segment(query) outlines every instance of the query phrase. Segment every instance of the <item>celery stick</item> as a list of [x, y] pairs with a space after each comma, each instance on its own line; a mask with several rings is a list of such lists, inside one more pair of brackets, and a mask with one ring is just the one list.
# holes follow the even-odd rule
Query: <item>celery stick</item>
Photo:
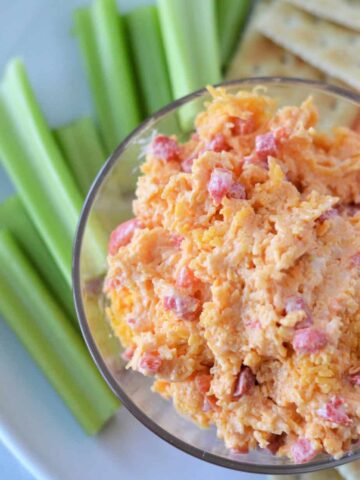
[[75, 32], [78, 37], [94, 102], [101, 133], [107, 149], [107, 153], [111, 153], [115, 148], [139, 123], [141, 118], [135, 86], [135, 82], [121, 18], [119, 18], [115, 0], [94, 0], [90, 7], [76, 10], [74, 15], [75, 27]]
[[56, 138], [62, 150], [71, 170], [81, 192], [86, 196], [91, 185], [106, 158], [106, 154], [97, 130], [91, 117], [86, 117], [77, 120], [69, 124], [56, 129], [54, 132]]
[[7, 67], [4, 78], [0, 86], [0, 156], [22, 199], [24, 205], [69, 284], [71, 284], [71, 276], [70, 271], [72, 251], [72, 241], [77, 224], [82, 203], [82, 198], [58, 148], [41, 112], [31, 88], [22, 63], [18, 60], [13, 60]]
[[[215, 0], [158, 0], [160, 20], [166, 55], [170, 73], [170, 77], [174, 96], [178, 98], [207, 85], [221, 82], [221, 71], [215, 11]], [[191, 121], [196, 109], [194, 104], [182, 109], [180, 117], [185, 126]]]
[[148, 116], [172, 101], [172, 96], [164, 49], [162, 41], [157, 8], [154, 6], [145, 6], [133, 10], [124, 16], [124, 21], [129, 38], [137, 76], [142, 92], [147, 114]]
[[80, 336], [69, 322], [64, 313], [24, 255], [11, 234], [3, 229], [0, 233], [0, 260], [2, 267], [0, 271], [0, 310], [8, 323], [14, 331], [87, 433], [95, 434], [114, 413], [120, 404], [108, 388], [94, 365]]
[[18, 196], [12, 196], [0, 204], [0, 228], [8, 228], [28, 258], [41, 276], [43, 280], [61, 305], [68, 317], [78, 328], [78, 324], [74, 308], [72, 292], [47, 249], [44, 243], [36, 230]]
[[236, 43], [240, 36], [251, 6], [251, 0], [217, 0], [217, 10], [218, 28], [220, 51], [222, 66], [226, 66], [235, 47]]
[[[69, 285], [71, 284], [72, 244], [82, 204], [82, 197], [38, 105], [22, 63], [17, 59], [10, 62], [6, 69], [4, 77], [0, 85], [0, 157], [18, 192], [23, 204], [54, 259]], [[101, 230], [94, 225], [93, 230], [92, 256], [100, 271], [103, 267]]]

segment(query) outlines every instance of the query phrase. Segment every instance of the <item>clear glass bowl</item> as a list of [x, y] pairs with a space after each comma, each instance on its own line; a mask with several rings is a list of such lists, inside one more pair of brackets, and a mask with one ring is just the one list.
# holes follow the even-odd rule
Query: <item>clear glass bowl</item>
[[[92, 254], [92, 244], [94, 223], [106, 239], [115, 226], [131, 217], [131, 202], [138, 173], [137, 165], [142, 162], [144, 148], [155, 131], [163, 133], [175, 133], [184, 140], [190, 132], [186, 132], [186, 125], [190, 125], [200, 106], [211, 97], [206, 90], [201, 90], [172, 103], [148, 119], [121, 143], [107, 161], [94, 182], [86, 199], [81, 216], [74, 246], [73, 273], [74, 292], [77, 311], [82, 331], [89, 349], [100, 371], [111, 388], [133, 415], [153, 432], [174, 446], [201, 459], [232, 469], [257, 473], [278, 474], [301, 473], [333, 467], [360, 457], [360, 447], [355, 445], [348, 455], [337, 461], [324, 454], [307, 464], [295, 465], [289, 459], [276, 457], [265, 451], [258, 450], [245, 454], [234, 454], [225, 448], [223, 442], [217, 439], [215, 429], [202, 430], [176, 412], [172, 404], [150, 390], [152, 380], [125, 368], [125, 363], [121, 356], [122, 347], [112, 333], [105, 316], [105, 304], [98, 287], [101, 283], [101, 274], [105, 272], [106, 244], [96, 255]], [[320, 110], [320, 127], [327, 130], [335, 124], [350, 123], [359, 111], [360, 96], [333, 86], [305, 80], [276, 78], [255, 78], [221, 84], [233, 93], [240, 89], [251, 90], [258, 85], [265, 85], [268, 95], [278, 99], [279, 105], [296, 104], [311, 95]]]

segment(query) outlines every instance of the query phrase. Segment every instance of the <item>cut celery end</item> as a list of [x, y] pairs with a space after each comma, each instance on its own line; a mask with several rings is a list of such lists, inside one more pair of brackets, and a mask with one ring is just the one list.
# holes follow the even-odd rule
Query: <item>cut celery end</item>
[[75, 23], [75, 32], [78, 37], [91, 90], [100, 129], [108, 154], [112, 152], [116, 147], [140, 122], [141, 116], [135, 85], [135, 78], [133, 73], [122, 22], [118, 14], [115, 0], [94, 0], [89, 8], [82, 8], [75, 11], [74, 19]]
[[106, 159], [106, 153], [95, 125], [91, 117], [84, 117], [64, 126], [57, 128], [54, 132], [55, 137], [65, 157], [80, 190], [85, 197], [91, 185]]
[[23, 253], [10, 233], [5, 230], [0, 230], [0, 260], [2, 267], [0, 271], [0, 310], [6, 320], [57, 391], [86, 432], [90, 434], [96, 433], [115, 412], [120, 404], [108, 388], [94, 365], [80, 336], [69, 322], [63, 312]]

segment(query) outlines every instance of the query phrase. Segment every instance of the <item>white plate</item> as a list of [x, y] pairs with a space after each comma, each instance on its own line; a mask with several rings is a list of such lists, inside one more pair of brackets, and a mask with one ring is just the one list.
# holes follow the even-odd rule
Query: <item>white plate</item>
[[[0, 439], [35, 478], [47, 480], [111, 480], [190, 479], [222, 480], [255, 478], [250, 475], [222, 469], [193, 458], [177, 450], [156, 437], [138, 422], [123, 408], [102, 433], [94, 438], [85, 436], [58, 397], [4, 322], [0, 318], [0, 374], [1, 384], [0, 407]], [[70, 37], [71, 12], [76, 5], [88, 3], [80, 0], [53, 1], [45, 0], [1, 0], [0, 5], [1, 32], [0, 55], [0, 69], [2, 70], [7, 60], [16, 55], [21, 55], [24, 59], [37, 94], [51, 124], [58, 125], [91, 111], [88, 94], [74, 39]], [[0, 170], [0, 200], [12, 192], [10, 185]], [[145, 0], [119, 1], [123, 11], [128, 7], [149, 2]], [[6, 480], [15, 479], [16, 472], [0, 466], [0, 477], [6, 470]]]

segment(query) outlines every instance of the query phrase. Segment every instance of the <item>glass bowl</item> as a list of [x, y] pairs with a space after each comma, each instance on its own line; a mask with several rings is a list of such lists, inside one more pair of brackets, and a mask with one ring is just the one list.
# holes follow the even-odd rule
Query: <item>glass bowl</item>
[[[263, 450], [252, 451], [247, 454], [232, 454], [217, 437], [214, 427], [204, 431], [176, 412], [172, 404], [150, 390], [152, 380], [125, 368], [125, 363], [121, 356], [122, 347], [112, 333], [105, 315], [105, 304], [101, 292], [101, 280], [106, 268], [106, 242], [94, 253], [93, 239], [94, 229], [106, 239], [115, 226], [131, 217], [131, 203], [139, 171], [138, 166], [143, 160], [144, 148], [156, 131], [167, 134], [176, 133], [182, 141], [189, 135], [192, 121], [203, 102], [210, 99], [209, 93], [204, 89], [177, 100], [145, 121], [119, 145], [100, 171], [87, 196], [82, 212], [75, 241], [73, 263], [73, 282], [76, 307], [83, 335], [93, 358], [110, 387], [132, 414], [154, 433], [181, 450], [209, 462], [236, 470], [258, 473], [277, 474], [301, 473], [333, 467], [360, 458], [360, 446], [354, 445], [353, 450], [340, 460], [336, 460], [324, 454], [306, 464], [296, 465], [286, 458], [279, 458]], [[360, 96], [337, 87], [305, 80], [268, 77], [222, 83], [231, 92], [241, 90], [251, 90], [258, 85], [263, 85], [268, 95], [278, 99], [279, 105], [296, 104], [311, 95], [320, 111], [320, 127], [327, 130], [336, 124], [351, 123], [359, 111]]]

